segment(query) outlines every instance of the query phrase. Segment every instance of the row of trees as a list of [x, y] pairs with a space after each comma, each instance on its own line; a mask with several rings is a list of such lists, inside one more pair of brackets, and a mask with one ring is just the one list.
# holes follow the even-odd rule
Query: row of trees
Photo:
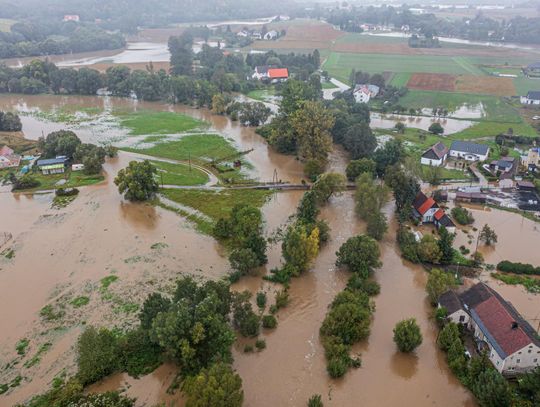
[[9, 32], [0, 32], [0, 58], [9, 58], [74, 53], [123, 48], [126, 42], [122, 34], [108, 32], [91, 23], [78, 24], [74, 22], [68, 22], [45, 20], [39, 20], [34, 21], [28, 20], [15, 23]]
[[344, 267], [353, 273], [347, 285], [346, 289], [338, 294], [330, 305], [320, 329], [320, 334], [327, 362], [327, 372], [331, 377], [336, 378], [343, 376], [350, 367], [360, 367], [361, 361], [359, 355], [351, 357], [350, 353], [352, 345], [369, 337], [371, 319], [374, 308], [369, 297], [379, 293], [380, 287], [375, 281], [370, 279], [375, 269], [381, 267], [379, 246], [375, 240], [365, 235], [359, 235], [348, 239], [340, 248], [336, 254], [337, 258], [336, 263], [337, 267]]
[[329, 225], [324, 221], [318, 219], [321, 206], [327, 203], [332, 196], [339, 193], [345, 189], [345, 179], [342, 175], [334, 173], [328, 173], [320, 176], [310, 191], [306, 192], [299, 204], [292, 223], [288, 226], [281, 237], [283, 259], [285, 263], [282, 267], [271, 270], [272, 274], [267, 279], [287, 285], [292, 277], [298, 277], [309, 269], [317, 255], [321, 246], [329, 240]]

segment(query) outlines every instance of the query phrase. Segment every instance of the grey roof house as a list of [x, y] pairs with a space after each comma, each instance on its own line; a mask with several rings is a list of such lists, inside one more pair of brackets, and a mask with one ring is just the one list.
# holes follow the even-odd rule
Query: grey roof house
[[449, 156], [457, 158], [462, 158], [469, 161], [483, 161], [487, 159], [489, 152], [489, 146], [484, 144], [479, 144], [466, 141], [461, 141], [453, 141], [450, 147]]

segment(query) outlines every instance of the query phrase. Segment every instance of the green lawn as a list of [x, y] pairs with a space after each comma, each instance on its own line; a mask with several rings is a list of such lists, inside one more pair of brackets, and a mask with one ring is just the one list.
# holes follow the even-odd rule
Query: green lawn
[[321, 83], [322, 89], [337, 89], [337, 86], [335, 85], [331, 82], [323, 82]]
[[517, 77], [513, 81], [518, 95], [526, 95], [530, 91], [540, 91], [540, 78], [528, 78], [524, 76]]
[[247, 95], [249, 97], [256, 100], [263, 102], [267, 101], [269, 97], [275, 95], [275, 89], [271, 88], [267, 88], [269, 89], [258, 89], [250, 91]]
[[392, 77], [390, 81], [390, 85], [396, 87], [405, 87], [407, 84], [411, 76], [411, 73], [395, 73]]
[[157, 179], [160, 184], [169, 185], [190, 186], [203, 185], [207, 183], [209, 179], [207, 174], [193, 167], [190, 170], [189, 166], [162, 162], [158, 161], [152, 161], [153, 165], [158, 168]]
[[534, 128], [533, 128], [528, 124], [523, 122], [519, 123], [506, 122], [492, 122], [482, 121], [469, 128], [462, 131], [463, 132], [456, 133], [451, 136], [452, 139], [469, 139], [489, 137], [494, 137], [499, 134], [505, 132], [510, 128], [514, 129], [514, 134], [523, 136], [534, 137], [538, 135]]
[[233, 207], [238, 204], [247, 204], [258, 207], [262, 207], [272, 192], [264, 190], [250, 190], [250, 189], [214, 191], [192, 190], [162, 189], [161, 192], [165, 197], [177, 203], [194, 209], [208, 217], [213, 221], [211, 222], [199, 216], [178, 210], [179, 213], [195, 223], [199, 231], [211, 235], [214, 223], [221, 218], [230, 216]]
[[[103, 181], [104, 177], [101, 175], [86, 175], [81, 172], [66, 171], [68, 172], [61, 174], [44, 175], [39, 172], [32, 173], [31, 176], [40, 182], [40, 186], [36, 188], [32, 189], [32, 191], [47, 190], [62, 188], [71, 188], [92, 185]], [[56, 185], [61, 179], [67, 179], [67, 182], [61, 185]]]
[[191, 159], [197, 162], [206, 163], [211, 160], [233, 155], [238, 152], [229, 141], [217, 134], [197, 134], [184, 136], [177, 140], [160, 142], [149, 148], [124, 148], [124, 150], [159, 157], [177, 160], [186, 160]]
[[130, 129], [130, 135], [163, 134], [174, 134], [196, 129], [208, 127], [206, 123], [186, 115], [170, 112], [141, 111], [130, 113], [114, 113], [119, 117], [121, 125]]

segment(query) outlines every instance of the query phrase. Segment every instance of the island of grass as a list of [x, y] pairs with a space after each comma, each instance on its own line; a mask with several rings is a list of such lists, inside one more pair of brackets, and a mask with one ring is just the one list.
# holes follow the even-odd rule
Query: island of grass
[[157, 169], [157, 180], [160, 185], [191, 186], [204, 185], [210, 180], [207, 174], [199, 169], [188, 164], [177, 164], [153, 160], [151, 162]]
[[207, 128], [208, 124], [202, 121], [183, 114], [165, 111], [138, 111], [136, 112], [113, 112], [120, 119], [120, 125], [129, 129], [131, 135], [171, 134], [175, 134]]
[[[149, 136], [142, 141], [142, 145], [153, 144], [149, 147], [140, 148], [134, 147], [122, 148], [126, 151], [177, 161], [181, 164], [196, 164], [206, 168], [217, 176], [223, 182], [229, 184], [250, 182], [241, 171], [241, 168], [237, 168], [233, 165], [234, 161], [241, 160], [243, 167], [249, 167], [249, 163], [242, 160], [243, 153], [237, 150], [228, 140], [217, 134], [187, 134], [174, 139], [167, 138], [163, 139], [155, 139], [156, 136]], [[200, 178], [194, 179], [192, 174], [186, 174], [184, 169], [173, 170], [170, 166], [168, 171], [161, 163], [158, 167], [172, 173], [187, 175], [186, 183], [182, 184], [181, 178], [175, 175], [172, 185], [199, 185], [204, 183]]]
[[39, 186], [31, 189], [23, 190], [17, 192], [29, 192], [52, 190], [62, 188], [73, 188], [97, 184], [104, 181], [104, 176], [100, 174], [96, 175], [86, 175], [80, 172], [68, 171], [62, 174], [56, 174], [44, 175], [39, 172], [34, 172], [29, 175], [39, 182]]
[[256, 89], [251, 91], [246, 95], [250, 98], [258, 101], [265, 102], [269, 100], [272, 96], [276, 95], [276, 92], [274, 88], [266, 88], [262, 89]]
[[233, 207], [239, 204], [244, 204], [256, 207], [262, 207], [273, 192], [266, 190], [242, 189], [226, 189], [219, 191], [197, 190], [163, 189], [159, 193], [167, 199], [184, 207], [193, 209], [193, 211], [185, 210], [180, 207], [174, 207], [163, 202], [160, 203], [161, 206], [174, 211], [180, 214], [196, 224], [197, 230], [208, 235], [212, 235], [215, 223], [221, 218], [225, 218], [229, 217]]

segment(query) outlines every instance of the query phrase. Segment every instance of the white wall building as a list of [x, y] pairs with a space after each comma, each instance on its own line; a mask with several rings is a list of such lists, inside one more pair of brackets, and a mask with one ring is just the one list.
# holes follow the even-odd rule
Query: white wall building
[[485, 161], [489, 154], [489, 146], [483, 144], [479, 144], [466, 141], [461, 141], [453, 141], [450, 147], [449, 154], [451, 157], [464, 159], [468, 161]]

